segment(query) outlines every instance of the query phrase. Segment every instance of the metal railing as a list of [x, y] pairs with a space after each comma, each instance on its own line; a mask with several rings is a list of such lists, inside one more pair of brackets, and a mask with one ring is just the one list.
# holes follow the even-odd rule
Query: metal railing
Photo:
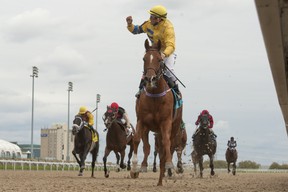
[[[0, 170], [37, 170], [35, 171], [43, 170], [47, 170], [54, 171], [52, 170], [61, 171], [79, 170], [79, 166], [78, 163], [57, 162], [52, 162], [36, 161], [32, 161], [12, 160], [0, 160]], [[103, 163], [96, 163], [94, 169], [95, 171], [102, 170], [104, 166]], [[85, 169], [87, 170], [91, 170], [91, 162], [86, 162], [85, 165]], [[116, 169], [116, 165], [114, 164], [110, 164], [110, 163], [106, 166], [111, 170]]]

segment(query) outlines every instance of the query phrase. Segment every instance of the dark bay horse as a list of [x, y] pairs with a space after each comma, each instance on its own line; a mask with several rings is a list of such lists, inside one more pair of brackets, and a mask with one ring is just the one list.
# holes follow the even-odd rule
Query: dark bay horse
[[142, 167], [148, 165], [143, 165], [143, 161], [147, 163], [147, 159], [150, 153], [150, 146], [148, 138], [150, 131], [157, 133], [157, 136], [159, 143], [160, 171], [158, 183], [157, 186], [163, 186], [162, 182], [165, 170], [171, 169], [175, 172], [173, 163], [172, 162], [171, 146], [174, 146], [174, 139], [173, 139], [179, 130], [182, 119], [182, 105], [174, 111], [174, 97], [171, 89], [170, 89], [163, 76], [165, 66], [160, 54], [161, 42], [156, 43], [150, 46], [148, 40], [145, 40], [145, 46], [146, 52], [143, 59], [144, 61], [144, 79], [145, 83], [144, 90], [136, 101], [136, 113], [137, 119], [136, 132], [134, 138], [134, 151], [132, 163], [132, 167], [130, 174], [132, 178], [137, 178], [139, 175], [139, 170], [137, 169], [138, 159], [137, 152], [138, 154], [138, 148], [141, 138], [143, 142], [144, 160], [143, 158]]
[[227, 164], [228, 173], [230, 173], [230, 165], [232, 162], [232, 174], [235, 175], [236, 173], [236, 164], [238, 156], [238, 154], [236, 148], [227, 148], [225, 155]]
[[[182, 153], [185, 148], [187, 144], [187, 133], [185, 127], [184, 129], [180, 129], [180, 130], [174, 138], [175, 142], [175, 146], [172, 146], [171, 150], [172, 156], [175, 151], [176, 151], [178, 160], [177, 165], [177, 169], [175, 170], [179, 173], [183, 173], [184, 172], [182, 160]], [[156, 164], [157, 166], [156, 160], [159, 149], [158, 148], [158, 143], [157, 134], [154, 134], [155, 139], [154, 152], [153, 170], [153, 172], [157, 172], [157, 171]], [[170, 176], [170, 172], [168, 169], [168, 173]]]
[[[104, 167], [104, 174], [107, 179], [109, 176], [109, 171], [108, 171], [106, 166], [107, 158], [111, 151], [115, 153], [117, 161], [117, 165], [121, 168], [125, 170], [126, 166], [124, 162], [126, 146], [130, 144], [130, 149], [128, 154], [127, 169], [127, 170], [131, 170], [130, 160], [132, 156], [134, 144], [133, 146], [133, 137], [135, 137], [131, 134], [127, 139], [125, 128], [122, 123], [117, 120], [117, 114], [111, 108], [107, 106], [107, 110], [103, 116], [102, 118], [106, 127], [107, 131], [106, 138], [106, 145], [103, 159]], [[118, 167], [118, 171], [120, 170]], [[132, 124], [131, 127], [133, 128]], [[120, 160], [120, 165], [119, 163]]]
[[200, 176], [202, 179], [203, 175], [203, 168], [204, 170], [203, 163], [203, 155], [208, 155], [210, 160], [210, 162], [209, 166], [211, 170], [210, 175], [212, 176], [215, 174], [214, 169], [214, 156], [216, 152], [217, 144], [216, 139], [212, 136], [208, 127], [207, 128], [208, 122], [208, 118], [204, 117], [206, 118], [200, 121], [200, 125], [198, 129], [198, 131], [196, 131], [193, 142], [193, 146], [196, 153], [196, 158], [199, 164], [200, 172]]
[[[81, 116], [77, 115], [76, 115], [74, 120], [73, 121], [72, 130], [72, 134], [75, 136], [74, 141], [74, 148], [72, 152], [72, 153], [76, 160], [79, 165], [80, 169], [78, 176], [83, 176], [83, 172], [85, 168], [85, 161], [87, 156], [89, 152], [92, 154], [92, 172], [91, 177], [94, 177], [94, 172], [95, 162], [97, 158], [99, 150], [99, 135], [97, 131], [96, 132], [98, 138], [98, 142], [93, 142], [92, 137], [92, 133], [90, 129], [86, 126]], [[78, 153], [79, 157], [78, 159], [77, 155]]]

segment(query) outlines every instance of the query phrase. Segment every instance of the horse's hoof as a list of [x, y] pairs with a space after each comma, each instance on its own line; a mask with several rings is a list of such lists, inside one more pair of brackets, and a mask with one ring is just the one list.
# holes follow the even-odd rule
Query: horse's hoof
[[122, 165], [120, 165], [121, 170], [122, 169], [125, 169], [126, 167], [126, 165], [124, 164]]
[[168, 176], [171, 177], [172, 177], [173, 173], [171, 169], [168, 169]]
[[78, 176], [83, 176], [83, 173], [79, 173]]
[[147, 170], [147, 167], [142, 166], [140, 170], [141, 172], [145, 172], [146, 174]]
[[131, 178], [135, 179], [139, 177], [139, 172], [134, 172], [130, 171], [130, 174]]
[[109, 178], [109, 174], [105, 174], [105, 178]]
[[130, 171], [131, 170], [131, 166], [127, 166], [127, 171]]
[[157, 168], [154, 167], [153, 170], [154, 173], [157, 172]]
[[176, 171], [177, 174], [181, 174], [184, 173], [184, 169], [182, 168], [177, 168]]
[[118, 168], [120, 167], [116, 168], [115, 172], [116, 170], [116, 172], [120, 172], [120, 168]]

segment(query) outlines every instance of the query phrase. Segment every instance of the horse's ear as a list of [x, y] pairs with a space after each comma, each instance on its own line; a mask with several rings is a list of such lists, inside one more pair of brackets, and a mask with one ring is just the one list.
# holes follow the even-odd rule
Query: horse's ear
[[148, 38], [147, 40], [146, 38], [145, 42], [144, 46], [145, 44], [145, 49], [148, 50], [150, 46], [149, 43]]
[[161, 41], [159, 40], [158, 39], [157, 46], [158, 51], [162, 50], [161, 49]]

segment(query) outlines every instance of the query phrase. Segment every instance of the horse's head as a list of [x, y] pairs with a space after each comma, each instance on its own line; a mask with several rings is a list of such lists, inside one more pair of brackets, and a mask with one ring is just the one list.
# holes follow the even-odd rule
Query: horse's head
[[158, 43], [151, 46], [150, 46], [148, 41], [146, 38], [145, 45], [146, 52], [143, 59], [144, 61], [144, 80], [146, 84], [147, 85], [153, 88], [156, 88], [157, 86], [157, 82], [163, 74], [164, 68], [164, 63], [160, 53], [161, 45], [161, 41], [158, 41]]
[[209, 125], [209, 116], [206, 114], [202, 115], [201, 114], [200, 121], [200, 128], [207, 129]]
[[116, 109], [109, 107], [111, 106], [107, 106], [107, 110], [104, 114], [102, 118], [107, 129], [110, 128], [110, 127], [115, 120], [116, 120], [117, 116], [117, 111], [114, 110]]
[[76, 115], [73, 121], [72, 130], [72, 134], [75, 135], [84, 127], [84, 122], [81, 116], [80, 115]]

